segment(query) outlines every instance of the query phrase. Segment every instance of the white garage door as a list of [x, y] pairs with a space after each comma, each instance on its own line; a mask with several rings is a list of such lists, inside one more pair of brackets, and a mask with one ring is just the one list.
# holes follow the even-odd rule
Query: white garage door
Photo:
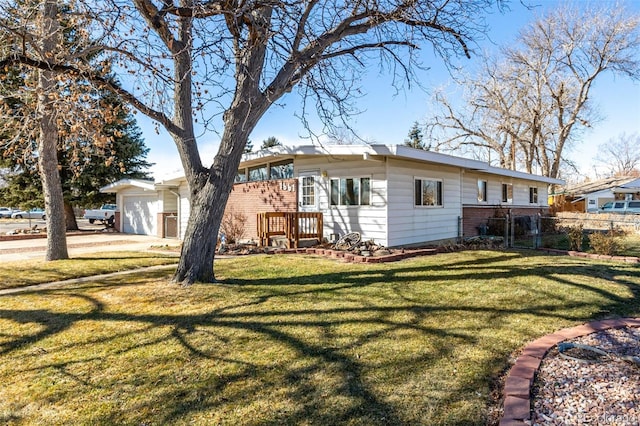
[[157, 196], [128, 196], [123, 198], [122, 227], [124, 233], [143, 235], [148, 235], [157, 236]]

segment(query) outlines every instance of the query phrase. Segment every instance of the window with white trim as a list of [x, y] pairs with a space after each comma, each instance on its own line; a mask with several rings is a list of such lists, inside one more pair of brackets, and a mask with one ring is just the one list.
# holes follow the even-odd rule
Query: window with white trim
[[366, 177], [367, 178], [332, 178], [330, 186], [330, 201], [332, 206], [343, 205], [349, 206], [352, 205], [370, 205], [370, 178]]
[[511, 204], [513, 201], [513, 185], [509, 183], [503, 183], [502, 186], [502, 202]]
[[477, 195], [478, 202], [487, 202], [487, 181], [485, 180], [478, 180], [477, 184], [478, 190], [478, 197]]
[[416, 178], [414, 181], [415, 194], [415, 206], [443, 206], [442, 193], [442, 180], [420, 179]]
[[313, 176], [305, 176], [301, 178], [301, 185], [302, 197], [301, 201], [303, 206], [316, 206], [315, 193], [315, 180]]
[[530, 187], [529, 190], [529, 203], [532, 204], [537, 204], [538, 202], [538, 188], [536, 187]]

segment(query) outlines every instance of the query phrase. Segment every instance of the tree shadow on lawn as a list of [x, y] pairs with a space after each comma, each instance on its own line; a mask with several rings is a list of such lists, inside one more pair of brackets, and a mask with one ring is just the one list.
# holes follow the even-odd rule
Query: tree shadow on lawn
[[[349, 290], [375, 286], [377, 290], [392, 288], [395, 294], [406, 300], [421, 301], [401, 294], [408, 288], [413, 289], [417, 286], [444, 294], [455, 286], [459, 292], [472, 293], [483, 290], [487, 282], [495, 283], [496, 290], [507, 292], [529, 284], [523, 284], [518, 280], [534, 277], [560, 285], [573, 290], [584, 290], [598, 295], [610, 301], [604, 308], [609, 308], [620, 315], [638, 314], [637, 300], [640, 294], [640, 269], [627, 265], [619, 265], [611, 262], [597, 264], [579, 259], [558, 257], [554, 264], [536, 264], [535, 258], [549, 258], [538, 252], [493, 253], [493, 257], [440, 263], [436, 265], [412, 265], [406, 262], [378, 264], [359, 271], [319, 273], [307, 275], [288, 275], [285, 269], [278, 278], [225, 279], [216, 284], [238, 287], [252, 293], [264, 288], [263, 294], [256, 297], [255, 303], [263, 303], [269, 299], [284, 296], [299, 296], [307, 294], [338, 293], [349, 294]], [[566, 292], [565, 296], [538, 286], [533, 293], [547, 298], [550, 303], [530, 307], [523, 303], [522, 309], [508, 312], [543, 312], [547, 315], [554, 316], [554, 311], [564, 311], [571, 298], [571, 291]], [[622, 296], [600, 285], [581, 282], [593, 278], [624, 286], [634, 297]], [[590, 317], [557, 314], [558, 318], [576, 321], [588, 321]], [[505, 261], [512, 262], [521, 259], [521, 263], [509, 265], [500, 264]], [[474, 311], [474, 306], [458, 306], [464, 310]], [[639, 278], [637, 282], [622, 277], [634, 276]]]
[[[34, 324], [34, 333], [1, 334], [0, 357], [10, 360], [24, 351], [65, 333], [88, 321], [109, 326], [113, 324], [137, 324], [136, 330], [115, 330], [106, 336], [66, 341], [49, 350], [75, 354], [66, 362], [46, 360], [34, 367], [43, 374], [50, 368], [62, 371], [76, 382], [64, 395], [68, 400], [93, 387], [107, 393], [115, 386], [128, 388], [139, 382], [150, 396], [136, 399], [132, 406], [116, 406], [92, 420], [117, 423], [173, 423], [215, 415], [221, 423], [230, 418], [249, 424], [433, 424], [434, 420], [451, 424], [484, 424], [482, 407], [459, 408], [466, 403], [483, 404], [488, 396], [472, 396], [477, 389], [487, 388], [490, 378], [505, 367], [509, 354], [516, 348], [504, 343], [508, 336], [491, 339], [492, 330], [508, 327], [513, 317], [553, 318], [567, 322], [590, 320], [596, 308], [621, 314], [638, 312], [638, 282], [620, 277], [635, 274], [614, 264], [593, 266], [559, 260], [553, 265], [506, 266], [498, 263], [514, 257], [510, 255], [477, 262], [453, 262], [426, 267], [410, 263], [392, 264], [364, 270], [251, 280], [229, 279], [218, 285], [197, 285], [186, 291], [200, 294], [214, 289], [240, 301], [204, 310], [202, 300], [185, 298], [185, 311], [195, 305], [200, 313], [162, 312], [170, 295], [158, 295], [158, 314], [113, 310], [100, 294], [85, 294], [101, 288], [102, 284], [80, 285], [72, 289], [32, 293], [47, 297], [78, 298], [84, 303], [84, 310], [24, 309], [0, 309], [0, 318], [20, 324]], [[503, 291], [520, 290], [519, 278], [537, 276], [557, 286], [570, 288], [563, 294], [539, 286], [522, 295], [523, 305], [505, 306], [485, 302], [481, 282], [503, 280], [511, 285]], [[121, 375], [112, 382], [88, 379], [73, 373], [71, 365], [114, 363], [131, 364], [133, 373], [124, 368], [114, 370]], [[632, 292], [632, 298], [582, 280], [592, 277], [594, 271]], [[119, 348], [108, 355], [89, 355], [80, 348], [90, 345]], [[169, 372], [147, 375], [146, 362], [167, 362]], [[177, 385], [161, 374], [177, 374], [181, 371], [188, 377], [183, 385]], [[477, 364], [476, 372], [457, 380], [455, 370]], [[457, 353], [460, 349], [481, 351], [476, 360]], [[446, 291], [453, 288], [464, 297], [447, 301]], [[593, 298], [571, 298], [576, 289], [591, 294]], [[176, 354], [165, 354], [162, 348], [172, 346], [182, 349]], [[545, 330], [537, 329], [517, 337], [532, 338]], [[433, 286], [435, 294], [421, 295], [415, 292]], [[119, 286], [106, 280], [104, 288]], [[132, 366], [142, 363], [142, 370]], [[458, 269], [463, 273], [446, 273]]]

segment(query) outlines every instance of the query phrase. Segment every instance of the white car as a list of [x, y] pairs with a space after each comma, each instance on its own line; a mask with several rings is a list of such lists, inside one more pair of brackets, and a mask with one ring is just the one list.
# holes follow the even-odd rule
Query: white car
[[11, 218], [18, 219], [24, 218], [39, 219], [45, 220], [46, 218], [45, 211], [40, 208], [35, 208], [28, 211], [19, 210], [15, 211], [11, 214]]
[[605, 203], [600, 210], [600, 212], [605, 213], [611, 213], [634, 214], [640, 214], [640, 200], [618, 200], [620, 201], [609, 202]]
[[11, 216], [14, 211], [14, 209], [7, 207], [0, 207], [0, 218], [11, 218]]

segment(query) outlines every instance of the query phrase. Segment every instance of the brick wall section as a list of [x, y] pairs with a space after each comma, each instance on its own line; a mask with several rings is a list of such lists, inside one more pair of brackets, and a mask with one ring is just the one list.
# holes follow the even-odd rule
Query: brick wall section
[[550, 208], [541, 206], [505, 208], [500, 206], [463, 206], [463, 226], [462, 224], [463, 237], [469, 237], [481, 234], [478, 229], [481, 225], [486, 225], [488, 218], [496, 217], [496, 215], [504, 216], [508, 213], [517, 216], [533, 216], [538, 214], [547, 215]]
[[225, 214], [230, 211], [241, 212], [246, 216], [245, 234], [242, 240], [251, 240], [258, 241], [257, 230], [257, 214], [264, 212], [294, 212], [298, 211], [298, 188], [297, 179], [284, 179], [282, 180], [239, 183], [234, 185], [226, 207]]
[[120, 211], [116, 211], [114, 215], [114, 229], [118, 230], [119, 232], [123, 232], [123, 230], [121, 226], [121, 213]]

